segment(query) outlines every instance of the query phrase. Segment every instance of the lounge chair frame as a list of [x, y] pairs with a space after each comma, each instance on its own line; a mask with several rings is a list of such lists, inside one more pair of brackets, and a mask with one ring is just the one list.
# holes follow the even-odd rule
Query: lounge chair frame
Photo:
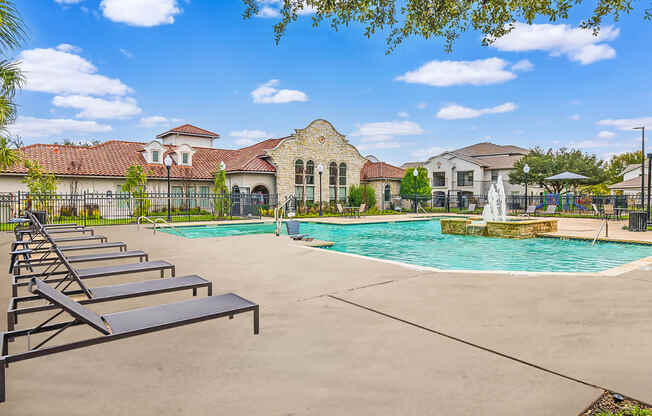
[[[253, 324], [254, 334], [259, 334], [259, 305], [231, 293], [214, 297], [203, 298], [200, 300], [224, 298], [228, 301], [239, 301], [241, 306], [225, 310], [218, 310], [213, 313], [197, 315], [187, 319], [169, 320], [131, 330], [113, 332], [105, 327], [103, 331], [97, 324], [98, 320], [105, 324], [111, 317], [122, 313], [98, 316], [77, 303], [69, 299], [64, 303], [60, 302], [57, 297], [50, 296], [52, 292], [60, 293], [43, 282], [33, 279], [30, 283], [30, 292], [39, 293], [58, 306], [61, 310], [34, 328], [11, 331], [0, 334], [0, 345], [1, 349], [0, 364], [0, 402], [6, 401], [6, 369], [8, 364], [61, 352], [73, 350], [135, 336], [228, 316], [231, 318], [235, 315], [248, 312], [253, 312]], [[43, 346], [68, 328], [79, 325], [88, 325], [99, 331], [103, 335], [66, 344], [47, 347]], [[21, 337], [28, 337], [28, 351], [8, 355], [9, 340]], [[32, 348], [29, 338], [32, 334], [54, 332], [49, 336]], [[55, 318], [65, 312], [72, 316], [72, 320], [50, 324]], [[129, 311], [136, 315], [140, 312], [156, 311], [159, 307]], [[196, 299], [175, 304], [163, 305], [162, 307], [179, 305]], [[91, 318], [98, 318], [89, 320], [89, 313]]]

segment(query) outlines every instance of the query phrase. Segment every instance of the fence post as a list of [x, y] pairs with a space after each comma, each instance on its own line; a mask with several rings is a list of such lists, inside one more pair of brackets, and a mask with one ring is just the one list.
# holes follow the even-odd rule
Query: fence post
[[19, 189], [18, 194], [18, 198], [17, 213], [15, 214], [18, 218], [21, 214], [21, 192]]
[[446, 203], [446, 209], [449, 214], [450, 212], [450, 190], [447, 190]]
[[84, 219], [84, 226], [88, 225], [87, 224], [87, 220], [86, 201], [86, 190], [84, 190], [83, 197], [83, 202], [82, 211], [84, 215], [83, 217]]

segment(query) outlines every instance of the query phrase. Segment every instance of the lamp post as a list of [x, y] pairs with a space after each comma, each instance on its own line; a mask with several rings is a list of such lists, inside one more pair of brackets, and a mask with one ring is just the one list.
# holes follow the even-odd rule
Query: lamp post
[[169, 223], [171, 221], [171, 217], [170, 210], [171, 212], [170, 190], [170, 169], [172, 165], [173, 161], [169, 154], [164, 159], [164, 164], [167, 169], [167, 196], [168, 214], [167, 219]]
[[416, 167], [415, 167], [413, 171], [414, 185], [414, 200], [415, 198], [414, 205], [414, 211], [416, 215], [417, 213], [417, 181], [418, 171]]
[[523, 171], [525, 175], [525, 209], [527, 213], [528, 203], [528, 175], [530, 171], [530, 168], [528, 164], [523, 165]]
[[[226, 218], [225, 206], [224, 202], [225, 200], [224, 189], [220, 190], [223, 194], [222, 195], [222, 199], [219, 203], [219, 207], [218, 214], [221, 218], [223, 213]], [[220, 173], [220, 174], [225, 171], [226, 167], [226, 165], [224, 161], [220, 161], [219, 165]], [[226, 186], [226, 183], [223, 185]]]
[[[652, 185], [651, 180], [652, 178], [650, 174], [652, 167], [652, 153], [648, 153], [647, 155], [648, 163], [648, 174], [647, 195], [647, 204], [648, 222], [650, 222], [650, 203], [652, 188], [651, 190]], [[643, 178], [642, 180], [646, 177], [643, 174]]]
[[321, 218], [322, 214], [322, 177], [324, 166], [320, 163], [317, 168], [319, 175], [319, 215]]
[[645, 162], [645, 126], [641, 126], [639, 127], [634, 127], [633, 130], [641, 130], [642, 134], [641, 149], [642, 149], [641, 154], [642, 159], [641, 164], [641, 200], [642, 208], [645, 209], [645, 191], [644, 184]]

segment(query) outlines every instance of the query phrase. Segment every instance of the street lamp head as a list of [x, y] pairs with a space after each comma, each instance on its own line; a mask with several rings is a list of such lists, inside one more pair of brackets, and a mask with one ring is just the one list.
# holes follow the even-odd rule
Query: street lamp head
[[168, 168], [170, 168], [172, 166], [173, 162], [172, 157], [171, 159], [170, 155], [166, 155], [163, 161], [164, 165]]
[[317, 168], [318, 172], [319, 173], [321, 174], [323, 172], [324, 168], [324, 166], [320, 163]]
[[224, 161], [220, 161], [219, 166], [220, 170], [222, 170], [222, 171], [226, 169], [226, 165]]
[[645, 128], [645, 126], [638, 126], [640, 127], [635, 127], [632, 129], [637, 130], [644, 130]]
[[523, 171], [526, 175], [527, 174], [530, 172], [530, 168], [528, 164], [525, 164], [523, 167]]
[[418, 170], [415, 168], [413, 171], [413, 176], [416, 178], [418, 175]]

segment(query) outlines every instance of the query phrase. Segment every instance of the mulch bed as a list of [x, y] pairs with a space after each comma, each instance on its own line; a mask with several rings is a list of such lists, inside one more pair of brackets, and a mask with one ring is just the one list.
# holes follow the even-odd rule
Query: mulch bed
[[[636, 406], [642, 409], [652, 409], [652, 406], [611, 392], [605, 392], [602, 396], [595, 401], [581, 416], [596, 416], [604, 412], [611, 412], [616, 415], [619, 412], [634, 408]], [[630, 413], [625, 413], [623, 414], [627, 415]]]

